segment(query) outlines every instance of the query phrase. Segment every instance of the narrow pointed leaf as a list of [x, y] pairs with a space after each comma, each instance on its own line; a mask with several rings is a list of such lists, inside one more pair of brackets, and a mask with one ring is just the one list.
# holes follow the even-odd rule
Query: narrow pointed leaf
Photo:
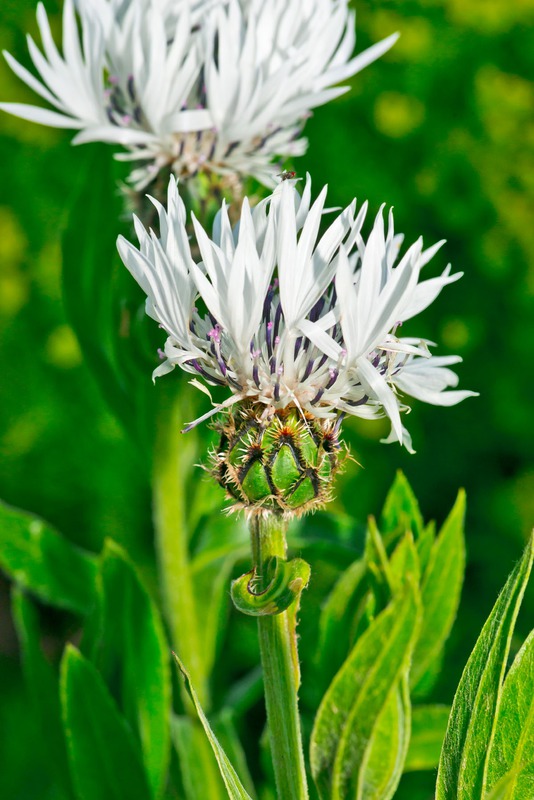
[[138, 747], [131, 730], [115, 704], [95, 667], [80, 654], [72, 645], [68, 645], [63, 659], [61, 671], [61, 696], [71, 772], [78, 800], [150, 800], [151, 794]]
[[214, 729], [221, 745], [235, 767], [246, 791], [254, 798], [255, 796], [255, 790], [249, 770], [244, 750], [239, 738], [236, 728], [235, 721], [237, 717], [233, 709], [227, 708], [223, 708], [219, 713], [214, 721]]
[[185, 796], [184, 800], [226, 800], [228, 794], [208, 739], [200, 722], [185, 716], [173, 716], [171, 722], [172, 740], [178, 755], [182, 787]]
[[146, 770], [154, 797], [159, 797], [164, 789], [171, 747], [169, 725], [171, 701], [170, 651], [159, 612], [125, 553], [116, 543], [108, 540], [105, 545], [101, 565], [97, 630], [92, 649], [92, 658], [109, 684], [119, 682], [121, 706], [132, 729], [138, 736]]
[[378, 718], [370, 742], [359, 785], [359, 797], [363, 800], [391, 800], [395, 793], [401, 777], [410, 739], [410, 727], [411, 707], [410, 703], [408, 675], [406, 673], [401, 679], [398, 685], [391, 691], [387, 701]]
[[518, 800], [534, 795], [534, 770], [525, 769], [530, 765], [534, 765], [534, 631], [532, 631], [514, 660], [505, 681], [496, 725], [494, 738], [488, 761], [488, 789], [493, 788], [508, 772], [516, 777], [510, 781], [504, 797], [508, 800]]
[[369, 747], [377, 720], [410, 656], [417, 630], [419, 607], [416, 587], [410, 583], [403, 594], [398, 596], [372, 623], [359, 639], [329, 688], [317, 713], [311, 739], [311, 769], [321, 798], [334, 798], [343, 797], [350, 779], [357, 781]]
[[385, 608], [391, 597], [394, 591], [394, 580], [384, 543], [377, 526], [375, 519], [371, 516], [368, 520], [367, 534], [365, 545], [364, 558], [367, 565], [369, 581], [377, 602], [378, 608]]
[[188, 692], [192, 700], [201, 723], [207, 738], [212, 748], [214, 754], [230, 800], [251, 800], [250, 796], [244, 788], [235, 770], [218, 741], [201, 707], [197, 696], [188, 674], [183, 665], [177, 656], [173, 654], [178, 667], [184, 680]]
[[420, 706], [412, 708], [412, 726], [410, 743], [404, 768], [405, 772], [415, 771], [434, 770], [438, 766], [441, 750], [450, 713], [450, 706], [429, 705], [427, 706]]
[[433, 520], [426, 525], [418, 539], [416, 545], [419, 557], [421, 572], [424, 577], [429, 563], [432, 550], [435, 542], [436, 534], [436, 527]]
[[415, 696], [422, 696], [422, 685], [426, 675], [432, 668], [433, 663], [438, 659], [448, 637], [456, 616], [459, 603], [465, 567], [465, 547], [463, 530], [465, 511], [465, 493], [461, 491], [433, 546], [421, 590], [423, 613], [420, 636], [415, 649], [411, 680]]
[[501, 695], [502, 685], [511, 639], [519, 609], [531, 570], [534, 551], [534, 537], [532, 537], [520, 561], [512, 572], [485, 625], [465, 668], [454, 700], [440, 760], [436, 794], [436, 800], [480, 800], [486, 793], [487, 771], [487, 757], [492, 745]]
[[411, 530], [417, 539], [422, 532], [424, 525], [423, 520], [416, 497], [410, 485], [403, 472], [399, 470], [388, 494], [383, 508], [379, 527], [387, 538], [403, 535], [406, 531]]
[[420, 577], [420, 566], [418, 553], [415, 546], [412, 532], [408, 531], [400, 541], [392, 555], [390, 561], [391, 578], [393, 582], [394, 591], [400, 591], [406, 580], [412, 580], [417, 585], [419, 585]]
[[48, 604], [80, 614], [88, 614], [94, 602], [96, 571], [96, 558], [72, 544], [46, 523], [35, 516], [0, 502], [0, 568], [17, 584]]

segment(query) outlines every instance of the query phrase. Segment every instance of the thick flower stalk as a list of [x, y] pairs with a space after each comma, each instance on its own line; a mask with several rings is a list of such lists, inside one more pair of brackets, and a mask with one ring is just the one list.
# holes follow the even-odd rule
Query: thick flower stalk
[[18, 116], [47, 125], [78, 130], [73, 143], [101, 141], [124, 146], [117, 158], [137, 162], [129, 180], [137, 190], [147, 186], [164, 166], [186, 179], [202, 171], [219, 176], [236, 186], [249, 174], [271, 187], [281, 165], [273, 166], [273, 159], [302, 155], [308, 145], [300, 133], [311, 110], [348, 90], [338, 86], [387, 51], [397, 38], [395, 34], [354, 57], [354, 16], [346, 0], [204, 0], [78, 0], [79, 33], [73, 0], [64, 0], [62, 55], [54, 44], [44, 6], [39, 3], [37, 16], [44, 52], [28, 37], [29, 50], [38, 78], [5, 52], [8, 64], [21, 79], [56, 110], [18, 103], [2, 103], [1, 108]]

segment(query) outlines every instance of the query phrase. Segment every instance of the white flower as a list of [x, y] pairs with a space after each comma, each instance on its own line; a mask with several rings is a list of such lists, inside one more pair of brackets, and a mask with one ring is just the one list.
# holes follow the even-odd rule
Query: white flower
[[147, 311], [168, 333], [162, 364], [154, 371], [154, 378], [179, 366], [207, 384], [228, 386], [232, 396], [200, 419], [245, 399], [278, 409], [294, 406], [317, 417], [334, 418], [344, 413], [372, 419], [387, 415], [392, 422], [391, 440], [399, 440], [411, 448], [410, 440], [401, 422], [401, 412], [408, 410], [400, 394], [406, 394], [436, 405], [452, 405], [475, 393], [467, 391], [443, 391], [457, 384], [457, 376], [445, 366], [462, 360], [457, 357], [431, 357], [428, 341], [396, 335], [401, 324], [428, 306], [445, 285], [462, 277], [447, 267], [440, 277], [419, 281], [421, 271], [443, 242], [426, 250], [420, 239], [398, 260], [402, 237], [394, 234], [392, 213], [386, 236], [381, 209], [366, 242], [361, 233], [367, 205], [356, 214], [356, 201], [339, 213], [321, 236], [319, 230], [325, 211], [326, 187], [310, 207], [311, 188], [309, 175], [301, 198], [293, 181], [283, 181], [271, 196], [251, 210], [244, 200], [239, 225], [232, 229], [225, 203], [216, 217], [212, 239], [193, 216], [195, 234], [202, 261], [193, 259], [186, 229], [186, 212], [173, 179], [169, 182], [167, 211], [157, 200], [152, 200], [159, 213], [160, 237], [135, 220], [139, 250], [121, 236], [117, 243], [122, 260], [147, 295]]
[[394, 34], [354, 57], [354, 13], [348, 9], [348, 0], [136, 0], [78, 0], [79, 33], [72, 0], [64, 0], [62, 56], [53, 41], [44, 7], [39, 3], [37, 14], [44, 55], [29, 37], [30, 54], [39, 80], [8, 54], [4, 55], [13, 71], [57, 111], [18, 103], [0, 103], [2, 109], [24, 118], [52, 126], [78, 129], [74, 144], [97, 140], [124, 146], [120, 159], [142, 163], [131, 174], [132, 185], [141, 190], [163, 166], [186, 178], [201, 170], [239, 178], [250, 174], [266, 185], [275, 185], [273, 158], [302, 155], [308, 145], [300, 133], [311, 110], [348, 90], [338, 86], [387, 51], [398, 37]]

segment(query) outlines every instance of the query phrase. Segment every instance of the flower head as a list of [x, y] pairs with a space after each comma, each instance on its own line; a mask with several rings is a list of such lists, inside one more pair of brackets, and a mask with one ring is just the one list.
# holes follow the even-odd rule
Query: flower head
[[3, 103], [0, 107], [11, 113], [43, 124], [79, 130], [73, 142], [103, 141], [124, 146], [120, 158], [140, 163], [129, 178], [137, 190], [147, 186], [161, 168], [166, 166], [182, 177], [192, 177], [200, 170], [236, 178], [251, 174], [264, 184], [274, 185], [272, 158], [302, 155], [308, 143], [300, 134], [309, 111], [348, 90], [337, 85], [365, 67], [391, 47], [397, 36], [391, 36], [354, 57], [354, 16], [346, 0], [194, 0], [78, 0], [79, 34], [73, 0], [65, 0], [63, 16], [63, 55], [53, 42], [45, 9], [39, 3], [37, 17], [44, 50], [43, 54], [29, 37], [30, 54], [39, 80], [6, 52], [5, 57], [15, 73], [56, 110], [16, 103]]
[[147, 312], [167, 331], [163, 362], [154, 372], [155, 378], [178, 366], [196, 376], [196, 385], [221, 385], [229, 388], [230, 397], [195, 423], [240, 401], [267, 409], [270, 413], [296, 408], [301, 415], [335, 421], [345, 414], [369, 418], [388, 416], [393, 426], [389, 441], [398, 440], [411, 449], [410, 438], [402, 424], [400, 415], [408, 408], [402, 396], [406, 394], [436, 405], [452, 405], [473, 394], [468, 391], [444, 391], [457, 385], [457, 377], [448, 367], [461, 358], [430, 356], [430, 341], [397, 335], [401, 324], [431, 304], [445, 285], [461, 278], [447, 267], [440, 276], [420, 281], [420, 273], [443, 243], [424, 249], [421, 238], [399, 258], [403, 236], [395, 234], [391, 211], [386, 232], [381, 209], [366, 240], [362, 234], [367, 204], [357, 212], [356, 201], [336, 215], [321, 235], [320, 230], [325, 212], [326, 186], [312, 205], [309, 176], [301, 196], [293, 180], [282, 181], [271, 196], [252, 209], [245, 198], [239, 224], [233, 229], [224, 202], [216, 218], [211, 239], [196, 218], [192, 219], [201, 262], [193, 258], [186, 228], [186, 213], [174, 179], [169, 182], [167, 210], [155, 199], [160, 228], [160, 237], [135, 220], [139, 249], [120, 236], [118, 243], [120, 257], [147, 295]]

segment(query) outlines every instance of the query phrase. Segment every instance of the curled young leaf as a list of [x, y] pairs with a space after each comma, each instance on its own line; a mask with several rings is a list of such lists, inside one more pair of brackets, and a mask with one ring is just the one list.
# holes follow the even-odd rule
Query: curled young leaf
[[232, 599], [236, 608], [243, 613], [252, 616], [268, 616], [280, 614], [285, 611], [296, 601], [309, 582], [310, 572], [310, 567], [304, 560], [297, 558], [288, 562], [278, 557], [274, 556], [266, 566], [267, 572], [268, 584], [265, 589], [258, 591], [258, 581], [257, 568], [232, 582], [231, 593]]

